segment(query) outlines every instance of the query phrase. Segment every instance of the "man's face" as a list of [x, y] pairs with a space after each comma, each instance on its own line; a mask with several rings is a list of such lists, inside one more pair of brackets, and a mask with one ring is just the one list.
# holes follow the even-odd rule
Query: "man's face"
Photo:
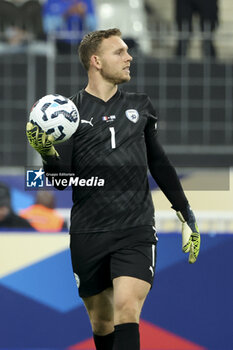
[[6, 206], [0, 206], [0, 221], [3, 221], [8, 215], [10, 211], [10, 209]]
[[100, 62], [100, 72], [103, 78], [111, 83], [118, 84], [126, 82], [130, 80], [130, 66], [132, 58], [128, 53], [128, 48], [126, 44], [120, 37], [116, 36], [111, 37], [103, 40], [99, 49], [98, 55]]

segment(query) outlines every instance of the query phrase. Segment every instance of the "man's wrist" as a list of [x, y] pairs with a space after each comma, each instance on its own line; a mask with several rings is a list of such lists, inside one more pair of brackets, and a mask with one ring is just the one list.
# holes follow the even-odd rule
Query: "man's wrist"
[[52, 162], [53, 164], [53, 162], [58, 160], [60, 159], [59, 155], [57, 151], [53, 152], [55, 153], [48, 155], [50, 154], [42, 155], [41, 155], [43, 163], [46, 164], [48, 164]]
[[191, 221], [195, 222], [196, 220], [193, 212], [189, 204], [186, 204], [188, 205], [184, 208], [180, 210], [181, 213], [185, 221], [185, 222], [189, 222]]

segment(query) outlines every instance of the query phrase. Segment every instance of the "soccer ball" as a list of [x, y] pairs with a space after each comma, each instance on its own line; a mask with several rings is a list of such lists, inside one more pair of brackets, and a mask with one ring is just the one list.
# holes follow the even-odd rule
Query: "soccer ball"
[[80, 120], [79, 113], [76, 106], [72, 101], [65, 97], [61, 95], [57, 94], [50, 94], [43, 97], [36, 102], [33, 106], [30, 113], [29, 120], [32, 123], [37, 125], [49, 135], [52, 135], [54, 138], [54, 143], [58, 143], [63, 142], [69, 139], [77, 129], [79, 125]]

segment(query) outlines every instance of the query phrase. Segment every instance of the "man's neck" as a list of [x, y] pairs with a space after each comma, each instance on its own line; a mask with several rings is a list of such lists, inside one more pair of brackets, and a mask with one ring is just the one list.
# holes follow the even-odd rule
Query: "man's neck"
[[118, 88], [117, 85], [103, 83], [101, 84], [96, 84], [95, 82], [91, 82], [89, 81], [87, 86], [85, 89], [85, 91], [92, 95], [101, 99], [106, 102], [107, 101], [113, 96], [114, 96], [117, 91]]

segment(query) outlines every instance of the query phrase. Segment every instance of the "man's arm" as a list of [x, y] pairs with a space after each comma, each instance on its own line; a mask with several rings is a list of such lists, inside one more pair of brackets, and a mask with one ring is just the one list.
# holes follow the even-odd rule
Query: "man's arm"
[[158, 141], [157, 136], [157, 119], [152, 115], [148, 118], [148, 122], [145, 131], [145, 138], [147, 149], [148, 166], [152, 176], [160, 188], [171, 203], [174, 210], [176, 210], [178, 218], [182, 221], [182, 246], [184, 252], [190, 252], [189, 257], [189, 262], [193, 264], [196, 260], [199, 253], [200, 245], [200, 236], [195, 217], [186, 197], [181, 184], [174, 167], [170, 162], [162, 147]]

